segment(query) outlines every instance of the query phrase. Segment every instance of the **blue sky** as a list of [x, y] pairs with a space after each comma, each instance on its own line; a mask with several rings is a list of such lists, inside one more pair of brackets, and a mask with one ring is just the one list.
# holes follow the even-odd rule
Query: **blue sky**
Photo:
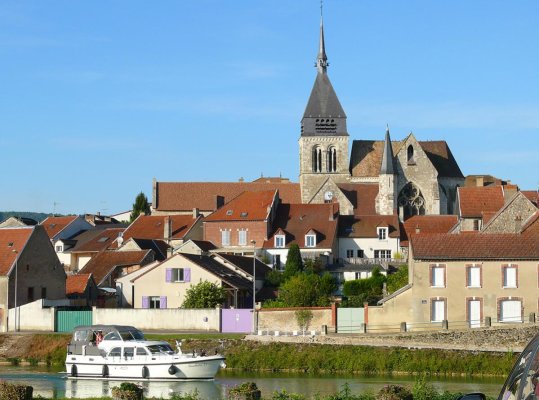
[[[129, 209], [139, 190], [151, 197], [152, 177], [162, 181], [231, 181], [281, 175], [297, 181], [299, 124], [316, 74], [314, 66], [318, 46], [319, 4], [317, 0], [269, 1], [262, 0], [122, 1], [2, 1], [0, 8], [0, 185], [0, 210], [53, 212], [71, 213], [100, 212], [111, 214]], [[488, 173], [512, 181], [524, 189], [536, 189], [539, 184], [535, 163], [539, 153], [539, 53], [537, 43], [539, 36], [539, 3], [535, 0], [514, 2], [470, 0], [436, 1], [389, 1], [325, 0], [324, 19], [330, 78], [347, 114], [350, 139], [383, 139], [386, 123], [390, 125], [393, 140], [403, 139], [411, 130], [419, 140], [447, 140], [464, 174]]]

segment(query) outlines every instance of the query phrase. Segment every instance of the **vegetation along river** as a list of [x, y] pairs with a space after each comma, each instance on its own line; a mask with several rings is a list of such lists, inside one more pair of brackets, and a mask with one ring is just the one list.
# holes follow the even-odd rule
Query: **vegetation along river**
[[[269, 396], [275, 391], [284, 389], [290, 393], [304, 394], [309, 397], [319, 394], [323, 395], [336, 393], [347, 383], [353, 393], [375, 392], [388, 383], [413, 386], [415, 378], [411, 376], [369, 376], [341, 374], [267, 373], [263, 372], [249, 373], [224, 370], [219, 374], [214, 381], [176, 382], [148, 382], [142, 383], [147, 397], [168, 398], [173, 393], [188, 393], [198, 389], [201, 398], [211, 400], [224, 398], [225, 388], [249, 381], [255, 382], [262, 392], [262, 396]], [[0, 380], [4, 380], [14, 383], [23, 383], [34, 387], [34, 396], [39, 395], [46, 398], [60, 398], [67, 397], [86, 398], [100, 396], [110, 396], [110, 389], [120, 383], [97, 380], [74, 380], [66, 379], [65, 375], [61, 374], [62, 368], [57, 369], [42, 367], [0, 366]], [[471, 392], [480, 391], [493, 396], [497, 395], [504, 378], [494, 378], [474, 377], [470, 378], [454, 377], [450, 378], [442, 377], [433, 377], [429, 380], [439, 391], [447, 390], [453, 392]]]

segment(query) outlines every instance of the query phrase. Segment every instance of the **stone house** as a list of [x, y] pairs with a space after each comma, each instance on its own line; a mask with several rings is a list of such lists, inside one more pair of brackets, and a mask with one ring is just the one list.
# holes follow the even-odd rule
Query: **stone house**
[[75, 300], [77, 306], [94, 306], [97, 304], [98, 294], [98, 288], [93, 278], [92, 274], [76, 274], [67, 276], [66, 283], [66, 296], [68, 299]]
[[8, 309], [23, 305], [41, 298], [55, 300], [65, 298], [66, 289], [66, 275], [43, 226], [37, 225], [36, 226], [0, 229], [0, 331], [6, 332]]

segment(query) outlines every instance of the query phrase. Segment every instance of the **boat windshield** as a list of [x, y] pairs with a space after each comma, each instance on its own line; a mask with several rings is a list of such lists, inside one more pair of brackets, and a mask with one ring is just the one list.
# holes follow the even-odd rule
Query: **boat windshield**
[[123, 341], [140, 340], [145, 340], [143, 333], [137, 330], [131, 330], [127, 331], [119, 331], [119, 333]]
[[152, 355], [157, 354], [163, 353], [166, 354], [174, 354], [174, 351], [169, 344], [160, 344], [158, 345], [151, 345], [147, 346], [147, 348], [150, 352]]

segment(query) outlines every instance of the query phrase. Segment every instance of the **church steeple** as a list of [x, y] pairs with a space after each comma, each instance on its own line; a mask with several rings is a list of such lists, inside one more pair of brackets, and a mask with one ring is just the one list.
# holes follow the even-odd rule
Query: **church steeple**
[[389, 126], [387, 125], [385, 137], [385, 141], [380, 172], [380, 174], [388, 174], [393, 175], [395, 174], [394, 161], [394, 157], [390, 137]]
[[[324, 74], [326, 73], [328, 64], [327, 60], [327, 56], [325, 50], [324, 34], [323, 23], [323, 19], [321, 14], [320, 20], [320, 31], [319, 46], [319, 50], [316, 65], [318, 72]], [[321, 13], [322, 15], [322, 5], [321, 7]]]

